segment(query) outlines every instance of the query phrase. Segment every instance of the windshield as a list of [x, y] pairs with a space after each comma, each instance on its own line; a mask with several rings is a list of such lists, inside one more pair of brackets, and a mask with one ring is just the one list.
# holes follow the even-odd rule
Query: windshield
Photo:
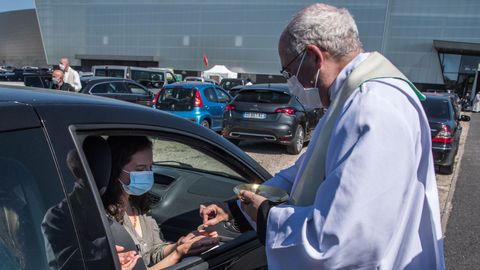
[[235, 101], [240, 102], [261, 103], [284, 104], [289, 103], [291, 96], [282, 92], [277, 91], [263, 90], [244, 90], [239, 93], [235, 99]]
[[162, 89], [159, 95], [156, 105], [158, 109], [170, 111], [189, 111], [193, 109], [195, 93], [196, 91], [195, 89], [179, 87], [175, 87], [177, 88], [172, 88]]
[[445, 99], [437, 99], [427, 98], [422, 104], [428, 118], [447, 119], [451, 118], [450, 117], [449, 101]]
[[125, 76], [125, 71], [120, 69], [108, 69], [102, 68], [104, 69], [95, 69], [95, 76], [109, 77], [113, 77], [124, 78]]
[[164, 79], [164, 75], [162, 72], [158, 72], [145, 70], [131, 70], [131, 79], [139, 83], [148, 88], [159, 88], [163, 85]]

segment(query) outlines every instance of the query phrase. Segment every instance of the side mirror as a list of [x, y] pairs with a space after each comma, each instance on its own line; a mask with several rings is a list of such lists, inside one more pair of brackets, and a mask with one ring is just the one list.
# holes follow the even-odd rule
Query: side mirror
[[467, 122], [471, 120], [471, 117], [466, 115], [461, 115], [460, 120], [463, 121]]

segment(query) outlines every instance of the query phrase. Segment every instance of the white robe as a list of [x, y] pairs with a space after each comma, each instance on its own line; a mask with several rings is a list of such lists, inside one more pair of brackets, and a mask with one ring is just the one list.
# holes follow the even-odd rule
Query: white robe
[[[392, 79], [383, 79], [376, 81], [369, 81], [355, 91], [347, 101], [336, 125], [329, 143], [326, 164], [326, 179], [319, 187], [313, 206], [302, 207], [285, 204], [272, 208], [269, 214], [267, 228], [266, 249], [269, 269], [444, 269], [443, 244], [441, 229], [438, 195], [431, 151], [431, 137], [427, 119], [418, 99], [409, 86], [403, 81]], [[289, 192], [300, 177], [310, 155], [323, 124], [321, 120], [315, 130], [308, 149], [293, 166], [280, 172], [264, 184], [279, 187]], [[330, 89], [331, 99], [341, 87], [349, 73], [369, 55], [365, 53], [359, 55], [343, 69]], [[416, 103], [419, 109], [412, 105]]]
[[67, 72], [64, 73], [64, 81], [74, 87], [74, 88], [76, 92], [80, 91], [82, 87], [81, 84], [80, 77], [77, 71], [76, 72], [73, 68], [69, 67]]
[[472, 111], [475, 112], [480, 112], [480, 93], [477, 93], [474, 99], [473, 104]]

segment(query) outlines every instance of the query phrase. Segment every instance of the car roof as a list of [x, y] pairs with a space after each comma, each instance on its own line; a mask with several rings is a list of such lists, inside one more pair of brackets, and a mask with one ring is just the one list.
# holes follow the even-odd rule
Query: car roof
[[80, 78], [81, 80], [82, 81], [86, 83], [91, 82], [96, 82], [113, 81], [124, 81], [135, 82], [134, 80], [116, 77], [112, 77], [94, 76], [86, 76]]
[[432, 92], [425, 92], [427, 93], [423, 93], [426, 97], [428, 99], [445, 99], [445, 100], [449, 99], [454, 96], [450, 93]]
[[[252, 158], [210, 130], [202, 127], [192, 121], [175, 116], [167, 112], [141, 105], [115, 99], [65, 91], [51, 90], [18, 86], [12, 86], [0, 85], [0, 108], [7, 108], [15, 106], [25, 109], [29, 107], [34, 110], [41, 121], [49, 124], [44, 127], [63, 132], [72, 125], [81, 125], [84, 129], [95, 128], [98, 126], [85, 126], [89, 125], [103, 125], [98, 127], [102, 129], [114, 128], [115, 124], [127, 125], [141, 129], [144, 124], [164, 131], [177, 130], [181, 132], [194, 133], [200, 137], [207, 138], [216, 144], [228, 149], [242, 159], [254, 162]], [[260, 167], [257, 170], [266, 176], [270, 176], [267, 171]], [[17, 121], [19, 119], [6, 119], [6, 122]]]
[[[188, 81], [187, 82], [183, 81], [184, 82], [177, 82], [170, 84], [165, 85], [164, 89], [165, 88], [173, 88], [180, 87], [187, 88], [200, 87], [202, 88], [210, 86], [210, 87], [215, 85], [214, 84], [207, 82]], [[216, 86], [220, 88], [222, 87]]]

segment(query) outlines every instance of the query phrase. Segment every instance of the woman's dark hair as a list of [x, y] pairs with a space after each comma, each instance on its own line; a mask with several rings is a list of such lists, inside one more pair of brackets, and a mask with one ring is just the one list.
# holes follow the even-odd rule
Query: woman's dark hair
[[[110, 180], [105, 193], [102, 197], [103, 203], [106, 208], [106, 213], [118, 222], [123, 224], [123, 218], [125, 211], [125, 209], [121, 202], [121, 196], [123, 192], [122, 184], [120, 183], [119, 178], [123, 167], [131, 161], [131, 157], [137, 152], [148, 149], [152, 149], [152, 143], [146, 136], [110, 136], [107, 140], [111, 150], [112, 158], [112, 164]], [[138, 209], [143, 214], [150, 210], [151, 201], [147, 194], [144, 194], [140, 196], [129, 195], [130, 204]]]

